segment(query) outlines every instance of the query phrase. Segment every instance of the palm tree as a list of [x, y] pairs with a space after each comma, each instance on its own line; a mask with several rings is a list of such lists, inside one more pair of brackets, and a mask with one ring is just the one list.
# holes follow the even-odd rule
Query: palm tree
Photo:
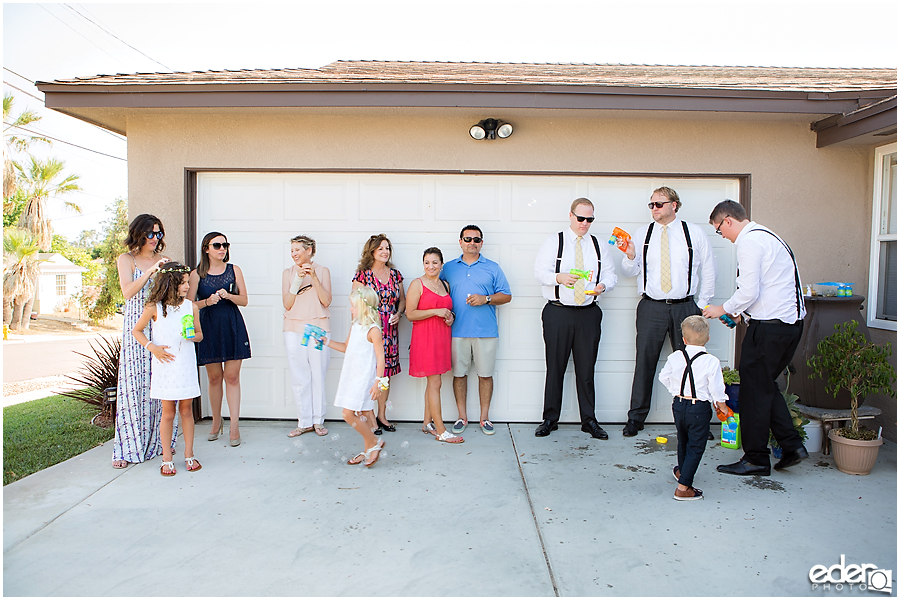
[[4, 232], [3, 245], [5, 264], [3, 279], [3, 322], [10, 324], [11, 329], [28, 328], [30, 316], [30, 306], [35, 294], [35, 285], [40, 272], [38, 256], [40, 249], [34, 235], [22, 228], [8, 228]]
[[[79, 175], [70, 175], [57, 182], [64, 167], [64, 162], [58, 159], [52, 158], [41, 160], [31, 156], [29, 166], [27, 170], [20, 165], [16, 165], [19, 175], [19, 183], [25, 193], [27, 199], [25, 207], [19, 221], [19, 226], [29, 230], [34, 234], [42, 251], [46, 252], [50, 250], [52, 241], [52, 232], [49, 220], [46, 216], [46, 205], [50, 198], [82, 189], [77, 183]], [[82, 210], [76, 203], [66, 201], [65, 205], [79, 214]]]
[[18, 115], [15, 119], [11, 118], [15, 98], [9, 93], [4, 93], [3, 102], [4, 144], [4, 165], [3, 182], [4, 214], [6, 214], [7, 206], [7, 200], [15, 194], [17, 188], [16, 171], [16, 163], [12, 158], [13, 151], [26, 152], [31, 143], [36, 142], [51, 144], [50, 140], [43, 136], [31, 135], [18, 136], [12, 132], [42, 119], [35, 111], [27, 109]]

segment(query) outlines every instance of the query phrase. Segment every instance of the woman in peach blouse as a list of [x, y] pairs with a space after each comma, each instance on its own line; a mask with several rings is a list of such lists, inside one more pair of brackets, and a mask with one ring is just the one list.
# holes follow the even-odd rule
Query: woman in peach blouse
[[282, 273], [282, 291], [284, 311], [283, 335], [291, 378], [291, 385], [298, 416], [298, 427], [289, 433], [287, 437], [295, 437], [314, 430], [318, 436], [325, 436], [328, 432], [324, 425], [324, 417], [326, 408], [325, 379], [331, 351], [326, 344], [317, 350], [315, 336], [310, 336], [306, 345], [302, 344], [305, 329], [309, 324], [330, 333], [329, 317], [332, 298], [330, 273], [328, 269], [312, 260], [316, 250], [315, 239], [302, 235], [291, 238], [291, 257], [294, 264]]

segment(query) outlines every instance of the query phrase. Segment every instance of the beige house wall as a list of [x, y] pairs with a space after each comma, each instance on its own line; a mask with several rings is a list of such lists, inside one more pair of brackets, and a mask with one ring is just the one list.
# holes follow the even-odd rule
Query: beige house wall
[[[172, 113], [133, 114], [128, 118], [129, 206], [131, 217], [143, 211], [158, 215], [167, 226], [167, 252], [176, 260], [184, 256], [183, 223], [184, 169], [359, 169], [542, 172], [577, 172], [707, 174], [751, 174], [751, 218], [778, 231], [795, 249], [804, 282], [831, 280], [854, 281], [865, 294], [869, 261], [869, 234], [871, 219], [872, 147], [835, 146], [817, 150], [809, 124], [813, 117], [644, 113], [587, 114], [570, 111], [507, 111], [501, 116], [515, 125], [515, 133], [507, 140], [473, 141], [467, 129], [485, 115], [467, 109], [447, 117], [447, 111], [426, 110], [410, 111], [368, 109], [370, 114], [279, 110], [251, 112], [245, 109], [216, 113]], [[678, 190], [678, 180], [669, 184]], [[572, 199], [560, 198], [563, 205]]]

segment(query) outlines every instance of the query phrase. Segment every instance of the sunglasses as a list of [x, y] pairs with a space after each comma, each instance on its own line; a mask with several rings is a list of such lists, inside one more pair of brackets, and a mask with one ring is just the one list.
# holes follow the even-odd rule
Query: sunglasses
[[230, 243], [228, 242], [223, 243], [215, 242], [210, 244], [211, 247], [217, 250], [224, 248], [224, 249], [228, 250], [230, 247]]
[[586, 221], [589, 223], [593, 223], [595, 219], [595, 217], [588, 217], [584, 216], [576, 215], [575, 216], [578, 222], [582, 222]]
[[648, 208], [653, 209], [654, 207], [658, 209], [664, 208], [663, 207], [667, 204], [671, 202], [672, 201], [668, 201], [664, 202], [649, 202], [648, 204]]
[[719, 235], [719, 236], [723, 236], [723, 235], [721, 231], [721, 227], [724, 223], [724, 218], [720, 223], [718, 227], [716, 228], [715, 233]]
[[475, 236], [477, 237], [465, 237], [461, 238], [463, 242], [470, 243], [481, 243], [484, 239], [480, 237]]
[[165, 235], [163, 231], [151, 231], [145, 233], [147, 240], [151, 239], [156, 238], [161, 240], [164, 236]]

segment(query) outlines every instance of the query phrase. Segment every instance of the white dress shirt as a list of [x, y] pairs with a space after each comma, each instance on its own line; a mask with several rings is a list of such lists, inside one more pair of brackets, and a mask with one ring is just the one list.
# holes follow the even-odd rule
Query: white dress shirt
[[[751, 320], [766, 320], [777, 319], [791, 325], [798, 320], [798, 294], [794, 262], [782, 241], [769, 233], [769, 229], [751, 221], [742, 230], [735, 240], [738, 267], [737, 290], [723, 305], [724, 310], [733, 315], [744, 313], [750, 316]], [[806, 311], [801, 292], [799, 303], [801, 320]]]
[[[716, 266], [710, 243], [707, 236], [700, 227], [692, 223], [688, 224], [693, 250], [693, 266], [690, 287], [687, 280], [689, 254], [681, 219], [677, 218], [667, 225], [667, 235], [669, 239], [669, 246], [672, 289], [667, 293], [662, 291], [660, 282], [661, 272], [660, 263], [662, 226], [655, 222], [647, 250], [647, 266], [643, 265], [643, 246], [649, 225], [640, 228], [632, 239], [635, 246], [635, 258], [630, 260], [624, 255], [621, 264], [625, 275], [638, 277], [637, 285], [638, 295], [645, 293], [652, 299], [681, 299], [693, 295], [697, 304], [701, 309], [708, 305], [715, 294]], [[643, 268], [646, 268], [647, 290], [643, 285]]]
[[[556, 300], [555, 286], [559, 285], [559, 303], [570, 306], [577, 306], [574, 300], [574, 289], [556, 283], [556, 263], [558, 251], [559, 237], [558, 233], [547, 238], [541, 246], [537, 254], [534, 271], [536, 278], [542, 286], [543, 297], [551, 302]], [[601, 267], [600, 280], [597, 286], [604, 284], [606, 293], [612, 290], [617, 282], [612, 255], [605, 240], [598, 238], [598, 244], [600, 249]], [[568, 226], [563, 233], [564, 240], [562, 256], [559, 273], [569, 273], [570, 269], [575, 268], [575, 254], [576, 234]], [[592, 282], [587, 282], [586, 289], [591, 290], [597, 278], [597, 257], [594, 245], [589, 233], [581, 240], [583, 259], [583, 268], [594, 272]], [[589, 305], [599, 297], [587, 295], [583, 306]]]
[[[694, 378], [695, 390], [695, 397], [700, 400], [705, 401], [725, 402], [727, 397], [719, 359], [712, 355], [706, 354], [696, 359], [691, 366]], [[659, 374], [659, 379], [673, 397], [681, 395], [681, 386], [687, 364], [681, 350], [669, 354], [665, 365]], [[706, 351], [704, 346], [686, 345], [686, 351], [691, 358], [701, 351]], [[691, 392], [689, 376], [685, 384], [684, 396], [690, 397]]]

